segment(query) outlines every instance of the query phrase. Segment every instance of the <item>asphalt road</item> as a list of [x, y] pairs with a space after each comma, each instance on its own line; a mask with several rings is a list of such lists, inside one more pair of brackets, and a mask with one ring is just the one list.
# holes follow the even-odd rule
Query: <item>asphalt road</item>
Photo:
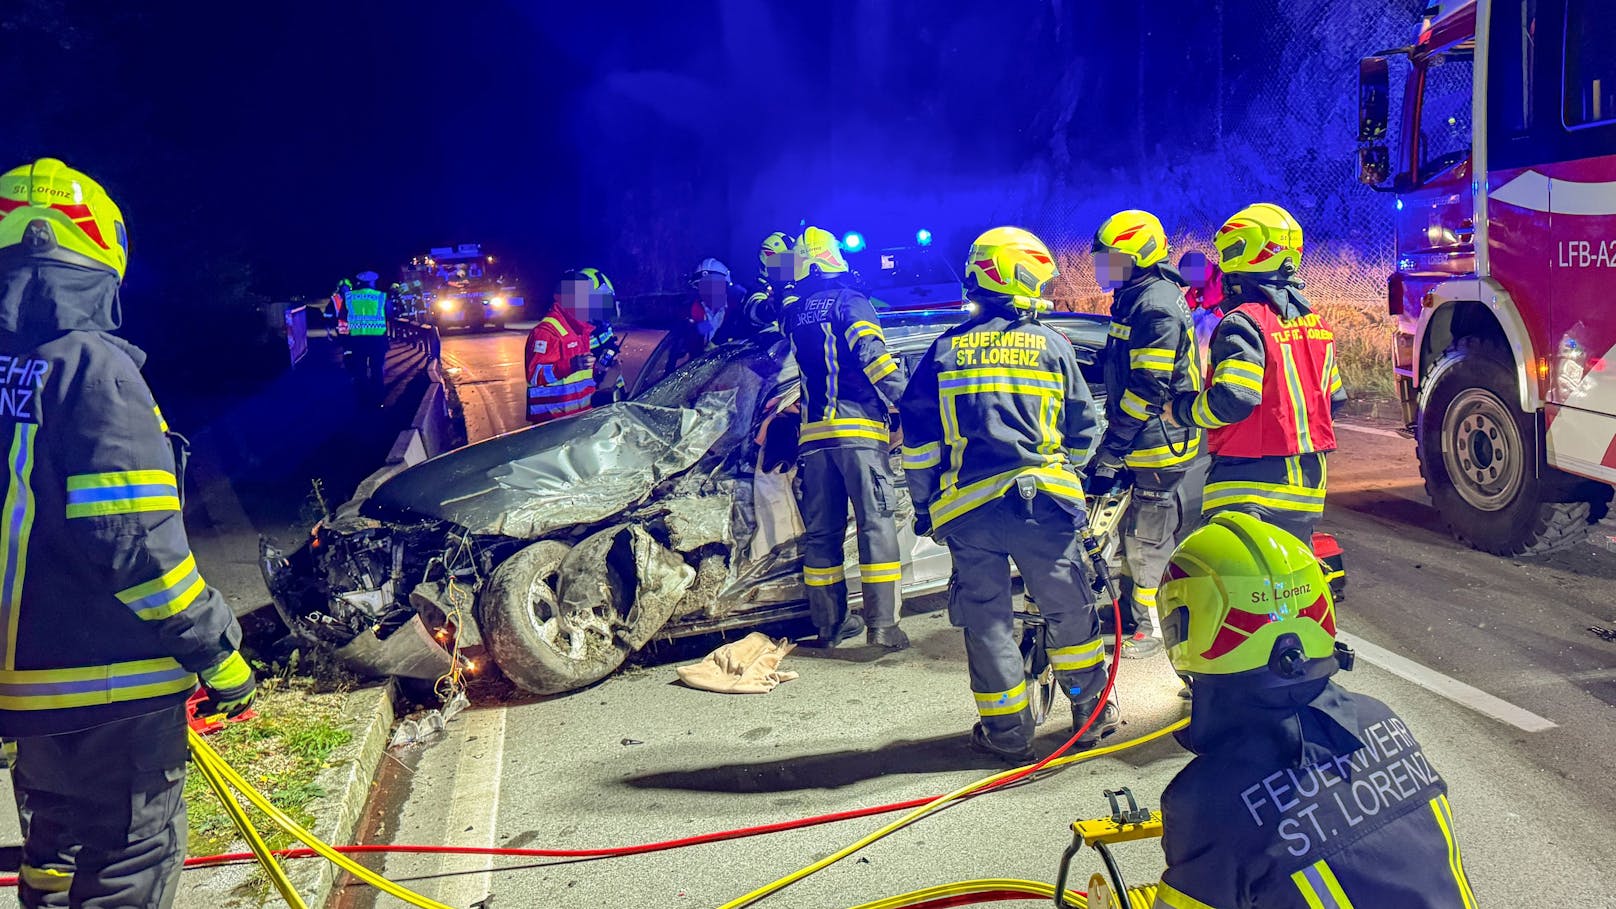
[[[588, 690], [559, 698], [485, 702], [452, 721], [447, 739], [388, 760], [364, 830], [368, 842], [580, 848], [641, 843], [941, 793], [999, 768], [969, 754], [963, 741], [973, 719], [959, 633], [936, 612], [904, 620], [916, 647], [898, 655], [794, 653], [785, 663], [802, 677], [762, 696], [722, 696], [683, 688], [672, 671], [718, 641], [648, 660]], [[1343, 425], [1340, 451], [1332, 457], [1326, 530], [1336, 533], [1346, 549], [1350, 589], [1340, 620], [1360, 645], [1360, 669], [1341, 678], [1349, 687], [1384, 699], [1402, 714], [1449, 787], [1466, 866], [1479, 899], [1495, 905], [1526, 892], [1539, 904], [1608, 905], [1616, 879], [1616, 800], [1607, 779], [1615, 746], [1616, 646], [1586, 629], [1616, 627], [1616, 556], [1606, 527], [1591, 544], [1541, 563], [1524, 564], [1461, 549], [1442, 531], [1421, 490], [1410, 442], [1383, 425]], [[1126, 785], [1151, 805], [1188, 755], [1166, 740], [1073, 767], [1028, 786], [982, 797], [923, 821], [762, 904], [795, 907], [842, 907], [924, 886], [981, 876], [1052, 880], [1073, 819], [1106, 814], [1101, 789]], [[458, 856], [387, 857], [382, 870], [451, 905], [583, 907], [610, 905], [716, 906], [832, 852], [879, 826], [885, 819], [863, 820], [631, 858], [551, 864]], [[1164, 657], [1123, 666], [1120, 688], [1128, 739], [1161, 727], [1185, 711]], [[1160, 873], [1160, 849], [1148, 842], [1121, 847], [1123, 866], [1136, 884]], [[1069, 730], [1059, 714], [1043, 729], [1046, 746], [1060, 742]], [[341, 905], [374, 906], [372, 894], [350, 885]], [[1100, 866], [1088, 853], [1076, 865], [1079, 882]]]

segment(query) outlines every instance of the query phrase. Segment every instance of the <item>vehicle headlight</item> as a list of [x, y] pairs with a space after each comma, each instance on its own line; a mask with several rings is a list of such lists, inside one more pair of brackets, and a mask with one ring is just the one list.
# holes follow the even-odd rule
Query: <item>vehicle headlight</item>
[[490, 305], [495, 308], [504, 308], [507, 304], [506, 298], [500, 297], [494, 297], [489, 300]]
[[455, 305], [453, 300], [446, 300], [439, 300], [436, 305], [439, 310], [445, 312], [451, 311]]

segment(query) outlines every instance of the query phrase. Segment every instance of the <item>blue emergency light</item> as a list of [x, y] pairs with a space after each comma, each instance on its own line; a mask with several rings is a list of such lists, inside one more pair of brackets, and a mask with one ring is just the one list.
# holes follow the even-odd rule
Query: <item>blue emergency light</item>
[[927, 229], [922, 228], [917, 231], [915, 237], [917, 244], [922, 247], [929, 246], [933, 240], [932, 233]]
[[850, 252], [857, 252], [862, 250], [865, 245], [865, 241], [862, 235], [855, 231], [850, 231], [844, 235], [843, 242], [843, 248]]

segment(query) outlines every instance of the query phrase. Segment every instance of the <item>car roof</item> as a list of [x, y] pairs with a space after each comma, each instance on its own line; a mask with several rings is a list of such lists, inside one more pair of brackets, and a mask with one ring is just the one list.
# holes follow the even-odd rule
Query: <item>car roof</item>
[[[902, 353], [922, 351], [943, 333], [971, 318], [973, 314], [961, 306], [929, 310], [893, 311], [879, 314], [887, 345]], [[1081, 360], [1088, 361], [1097, 350], [1104, 346], [1109, 317], [1096, 314], [1069, 312], [1050, 312], [1039, 316], [1040, 322], [1062, 331], [1079, 351]]]

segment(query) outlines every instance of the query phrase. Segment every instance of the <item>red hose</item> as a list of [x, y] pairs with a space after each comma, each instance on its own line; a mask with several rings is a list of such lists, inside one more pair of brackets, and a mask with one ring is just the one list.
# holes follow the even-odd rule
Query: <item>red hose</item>
[[[524, 858], [602, 858], [630, 856], [799, 829], [916, 808], [929, 804], [941, 796], [932, 796], [772, 823], [636, 845], [587, 849], [545, 849], [394, 844], [355, 844], [334, 846], [335, 851], [345, 854], [445, 854]], [[1072, 747], [1102, 713], [1114, 687], [1118, 672], [1122, 642], [1122, 628], [1119, 600], [1113, 599], [1116, 640], [1115, 655], [1108, 670], [1107, 682], [1093, 714], [1061, 747], [1033, 765], [973, 794], [977, 795], [1014, 784], [1039, 771]], [[185, 858], [184, 868], [204, 867], [256, 860], [252, 852], [239, 852]], [[305, 858], [317, 856], [313, 849], [299, 847], [273, 851], [279, 858]], [[932, 901], [917, 905], [916, 909], [941, 909], [970, 903]], [[17, 886], [18, 876], [0, 876], [0, 888]], [[1025, 894], [992, 896], [992, 900], [1027, 899]], [[988, 901], [985, 895], [972, 895], [978, 901]]]

